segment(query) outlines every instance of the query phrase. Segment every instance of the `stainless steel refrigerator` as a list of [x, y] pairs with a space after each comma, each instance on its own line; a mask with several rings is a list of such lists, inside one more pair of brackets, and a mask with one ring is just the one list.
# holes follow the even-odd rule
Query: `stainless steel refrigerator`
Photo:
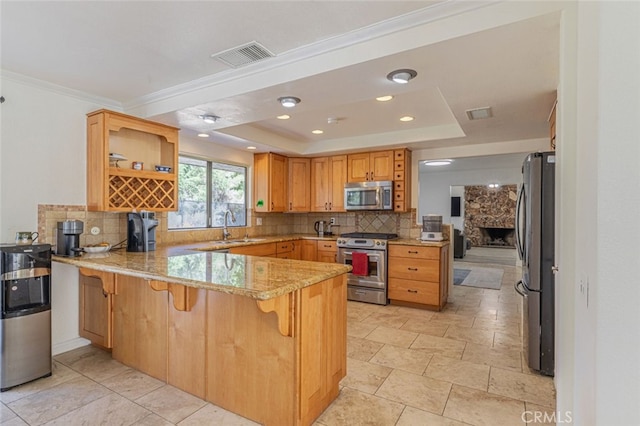
[[523, 336], [525, 356], [529, 367], [545, 375], [554, 376], [554, 316], [555, 290], [553, 269], [554, 263], [555, 152], [532, 153], [527, 156], [523, 164], [523, 183], [518, 193], [516, 212], [516, 237], [518, 253], [522, 262], [522, 279], [515, 284], [516, 291], [523, 297]]

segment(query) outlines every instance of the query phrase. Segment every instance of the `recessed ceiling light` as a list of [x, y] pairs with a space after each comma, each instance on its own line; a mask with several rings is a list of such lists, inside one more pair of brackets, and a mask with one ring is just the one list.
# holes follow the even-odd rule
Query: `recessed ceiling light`
[[283, 107], [290, 108], [295, 107], [295, 106], [302, 101], [299, 98], [291, 96], [284, 96], [286, 97], [282, 97], [278, 98], [278, 102], [280, 102]]
[[284, 115], [280, 115], [276, 117], [277, 119], [284, 120], [290, 119], [290, 116], [286, 114], [282, 114]]
[[317, 135], [325, 133], [322, 131], [324, 130], [317, 129], [315, 130], [313, 130], [312, 133]]
[[424, 165], [429, 166], [442, 166], [451, 164], [454, 161], [450, 159], [442, 159], [440, 160], [428, 160], [423, 162]]
[[245, 149], [251, 150], [255, 150], [258, 148], [254, 146], [247, 146], [247, 148]]
[[200, 133], [196, 136], [203, 138], [205, 138], [209, 137], [209, 134], [205, 133]]
[[491, 107], [480, 107], [482, 108], [478, 108], [466, 110], [466, 114], [467, 114], [469, 120], [473, 120], [489, 118], [492, 117], [492, 111]]
[[414, 119], [414, 117], [410, 116], [404, 116], [400, 118], [400, 121], [406, 122], [413, 121]]
[[203, 121], [207, 123], [212, 124], [219, 120], [220, 118], [220, 117], [213, 115], [201, 115], [200, 117]]
[[392, 100], [394, 97], [391, 95], [384, 95], [386, 96], [381, 96], [376, 98], [377, 101], [382, 102], [386, 102]]
[[400, 69], [391, 72], [387, 76], [388, 80], [401, 84], [405, 84], [409, 82], [409, 81], [417, 76], [417, 72], [415, 70], [407, 69]]

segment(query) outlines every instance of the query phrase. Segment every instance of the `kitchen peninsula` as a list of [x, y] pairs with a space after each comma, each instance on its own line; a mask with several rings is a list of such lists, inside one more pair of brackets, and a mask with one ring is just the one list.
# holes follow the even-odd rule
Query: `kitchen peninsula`
[[[159, 247], [157, 251], [144, 253], [112, 252], [72, 258], [54, 257], [55, 261], [77, 266], [82, 276], [97, 280], [99, 295], [97, 306], [81, 306], [81, 327], [84, 319], [86, 329], [106, 327], [101, 345], [110, 348], [114, 359], [231, 411], [265, 425], [309, 425], [338, 396], [340, 380], [346, 375], [346, 274], [351, 268], [345, 265], [239, 255], [209, 251], [198, 251], [188, 246], [176, 247]], [[88, 312], [104, 312], [103, 324], [95, 324], [95, 318], [82, 318]]]

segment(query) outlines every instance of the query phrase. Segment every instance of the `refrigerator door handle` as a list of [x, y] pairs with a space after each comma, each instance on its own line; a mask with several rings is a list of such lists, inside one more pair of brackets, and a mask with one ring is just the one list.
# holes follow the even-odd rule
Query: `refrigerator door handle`
[[520, 188], [517, 196], [516, 205], [515, 231], [516, 245], [518, 252], [519, 258], [524, 261], [524, 242], [522, 238], [521, 231], [521, 212], [521, 207], [522, 201], [524, 197], [524, 183]]
[[514, 287], [517, 293], [524, 297], [526, 297], [525, 289], [524, 288], [524, 284], [522, 280], [520, 280], [514, 284]]

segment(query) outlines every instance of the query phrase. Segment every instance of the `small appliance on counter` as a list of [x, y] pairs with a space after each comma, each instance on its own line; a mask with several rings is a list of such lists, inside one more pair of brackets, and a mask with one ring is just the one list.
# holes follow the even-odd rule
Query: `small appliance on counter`
[[156, 228], [159, 222], [155, 217], [155, 213], [143, 211], [144, 212], [132, 212], [127, 214], [127, 252], [142, 252], [155, 251], [156, 247]]
[[317, 236], [322, 237], [326, 235], [330, 235], [326, 232], [327, 228], [328, 222], [324, 221], [316, 221], [314, 225], [314, 229], [317, 234]]
[[51, 317], [51, 244], [21, 244], [19, 245], [0, 245], [0, 392], [42, 377], [52, 376]]
[[57, 222], [56, 233], [56, 254], [62, 256], [68, 256], [72, 257], [81, 255], [80, 240], [80, 236], [83, 232], [83, 222], [78, 220], [66, 220], [61, 222]]
[[423, 216], [423, 229], [421, 235], [421, 241], [443, 241], [442, 228], [442, 216], [440, 215], [428, 214], [430, 215]]

